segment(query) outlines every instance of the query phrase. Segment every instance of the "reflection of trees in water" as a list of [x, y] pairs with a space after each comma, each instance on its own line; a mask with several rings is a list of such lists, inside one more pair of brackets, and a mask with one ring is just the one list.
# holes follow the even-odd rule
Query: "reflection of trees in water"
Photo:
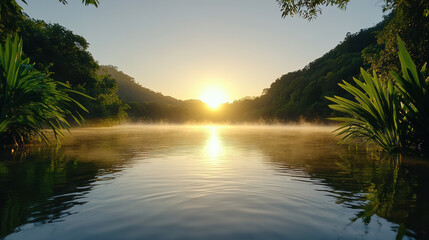
[[[47, 223], [61, 220], [65, 216], [73, 214], [71, 207], [86, 203], [85, 196], [94, 186], [97, 181], [109, 180], [115, 177], [115, 173], [133, 163], [129, 160], [137, 156], [144, 156], [147, 152], [151, 152], [152, 156], [159, 154], [167, 154], [172, 147], [182, 147], [184, 141], [182, 132], [171, 132], [156, 128], [149, 132], [143, 132], [138, 129], [130, 128], [127, 132], [122, 129], [87, 129], [81, 130], [75, 129], [74, 134], [65, 139], [60, 149], [42, 147], [38, 149], [34, 148], [12, 154], [0, 154], [0, 239], [17, 230], [23, 225], [29, 223]], [[198, 134], [186, 140], [198, 145], [205, 136]]]
[[[330, 134], [298, 132], [285, 136], [279, 135], [274, 131], [269, 134], [265, 131], [248, 133], [233, 132], [229, 133], [220, 131], [219, 140], [224, 145], [260, 150], [277, 170], [288, 173], [295, 171], [314, 181], [329, 187], [329, 194], [340, 204], [356, 210], [358, 214], [350, 221], [362, 221], [366, 224], [370, 223], [374, 214], [398, 225], [397, 232], [398, 237], [407, 236], [428, 240], [429, 204], [429, 185], [428, 164], [397, 156], [392, 158], [379, 152], [351, 150], [338, 146]], [[81, 135], [78, 131], [74, 133], [75, 139], [68, 140], [59, 151], [51, 150], [30, 151], [20, 155], [16, 155], [9, 161], [0, 161], [0, 238], [12, 233], [17, 227], [27, 223], [41, 223], [61, 220], [64, 215], [73, 214], [71, 207], [85, 202], [85, 196], [93, 187], [96, 180], [109, 179], [112, 173], [119, 171], [135, 156], [144, 156], [148, 151], [153, 156], [169, 154], [172, 148], [190, 151], [194, 146], [206, 141], [210, 134], [204, 135], [198, 132], [167, 132], [160, 130], [153, 130], [149, 132], [129, 131], [126, 136], [122, 133], [93, 131], [91, 136], [86, 129]], [[10, 159], [10, 155], [1, 159]]]
[[112, 162], [100, 161], [80, 161], [80, 159], [75, 157], [66, 157], [62, 150], [50, 149], [42, 149], [42, 150], [17, 153], [7, 156], [3, 155], [2, 159], [8, 159], [9, 160], [0, 162], [0, 238], [5, 236], [17, 230], [21, 225], [28, 223], [44, 223], [56, 221], [67, 215], [74, 214], [70, 210], [71, 207], [85, 203], [84, 197], [93, 187], [98, 175], [102, 172], [103, 175], [113, 173], [119, 169]]
[[[351, 219], [351, 223], [360, 220], [365, 224], [369, 224], [375, 214], [376, 215], [398, 225], [393, 231], [397, 232], [397, 238], [400, 239], [406, 236], [422, 239], [429, 239], [429, 187], [428, 162], [403, 157], [399, 155], [393, 156], [381, 152], [343, 149], [337, 148], [340, 154], [333, 149], [326, 151], [322, 149], [312, 154], [310, 149], [316, 145], [305, 144], [292, 150], [285, 150], [283, 154], [271, 155], [271, 161], [277, 167], [279, 171], [300, 170], [308, 174], [308, 178], [320, 180], [322, 184], [330, 187], [329, 195], [337, 199], [337, 204], [342, 204], [357, 211], [356, 216]], [[281, 146], [277, 143], [265, 143], [259, 148], [268, 154]]]
[[[418, 239], [425, 239], [429, 238], [429, 208], [427, 204], [429, 201], [429, 195], [427, 191], [429, 184], [429, 178], [427, 175], [427, 164], [416, 162], [411, 159], [404, 159], [399, 155], [394, 156], [381, 153], [369, 153], [363, 156], [355, 152], [344, 152], [336, 162], [339, 176], [345, 175], [351, 179], [355, 179], [354, 189], [347, 188], [348, 184], [329, 184], [336, 192], [335, 197], [339, 199], [339, 203], [345, 204], [349, 207], [358, 210], [356, 217], [350, 220], [354, 221], [361, 219], [365, 224], [369, 224], [373, 216], [376, 215], [399, 225], [397, 229], [393, 229], [397, 232], [397, 238], [400, 239], [405, 236], [414, 237]], [[353, 198], [358, 195], [362, 196], [359, 198]]]

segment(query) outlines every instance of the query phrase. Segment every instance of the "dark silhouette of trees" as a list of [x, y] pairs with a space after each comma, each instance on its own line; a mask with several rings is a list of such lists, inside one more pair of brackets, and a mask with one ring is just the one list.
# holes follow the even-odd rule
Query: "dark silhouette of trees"
[[[15, 33], [19, 30], [19, 26], [20, 22], [24, 20], [25, 16], [22, 10], [22, 7], [18, 4], [16, 0], [1, 0], [0, 3], [0, 42], [3, 42], [8, 34], [11, 34]], [[82, 0], [82, 3], [86, 5], [92, 5], [98, 8], [99, 0]], [[59, 2], [63, 4], [67, 4], [67, 0], [59, 0]], [[27, 0], [21, 0], [22, 3], [27, 4]]]
[[23, 52], [36, 62], [36, 68], [55, 80], [68, 84], [74, 89], [91, 96], [95, 100], [74, 96], [89, 109], [89, 113], [80, 112], [87, 118], [106, 118], [118, 120], [125, 118], [127, 106], [120, 100], [117, 94], [118, 86], [115, 80], [107, 75], [98, 73], [99, 65], [88, 51], [89, 43], [81, 36], [74, 34], [73, 32], [58, 24], [49, 24], [41, 20], [30, 19], [26, 18], [21, 22], [19, 33], [22, 37], [24, 44]]

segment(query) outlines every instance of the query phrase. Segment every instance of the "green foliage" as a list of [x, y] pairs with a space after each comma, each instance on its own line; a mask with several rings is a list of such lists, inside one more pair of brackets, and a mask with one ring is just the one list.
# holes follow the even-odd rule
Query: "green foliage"
[[345, 9], [347, 5], [350, 0], [308, 0], [304, 1], [292, 0], [277, 0], [282, 12], [282, 17], [284, 17], [297, 15], [303, 18], [310, 20], [314, 19], [318, 15], [322, 13], [321, 6], [337, 6], [341, 9]]
[[[336, 6], [343, 10], [345, 9], [350, 0], [276, 0], [281, 8], [282, 13], [282, 17], [284, 17], [297, 15], [305, 19], [311, 20], [323, 13], [321, 7], [326, 6]], [[429, 3], [426, 1], [417, 0], [419, 1], [411, 0], [386, 0], [382, 1], [386, 4], [382, 5], [383, 12], [390, 10], [404, 7], [408, 7], [411, 5], [418, 4], [422, 6], [423, 13], [422, 16], [428, 16], [429, 7]]]
[[[94, 99], [89, 99], [79, 96], [75, 96], [76, 99], [89, 109], [89, 113], [80, 111], [80, 112], [86, 119], [90, 120], [102, 118], [116, 121], [126, 118], [126, 111], [127, 107], [117, 96], [118, 87], [115, 80], [99, 73], [99, 66], [93, 57], [88, 51], [89, 44], [86, 39], [78, 35], [58, 24], [49, 24], [41, 20], [25, 19], [21, 24], [20, 32], [23, 38], [24, 43], [23, 48], [26, 55], [36, 62], [36, 68], [58, 81], [67, 84], [73, 89], [85, 93]], [[75, 108], [74, 110], [78, 111], [81, 109]]]
[[68, 130], [70, 126], [65, 116], [72, 116], [77, 123], [81, 123], [74, 115], [70, 106], [76, 106], [81, 109], [87, 111], [82, 105], [66, 94], [71, 93], [84, 95], [72, 90], [65, 84], [58, 82], [46, 77], [34, 68], [29, 62], [29, 58], [23, 58], [22, 47], [22, 42], [16, 35], [13, 40], [7, 38], [5, 45], [0, 47], [0, 135], [1, 145], [6, 145], [11, 144], [18, 145], [22, 145], [35, 138], [40, 141], [46, 142], [50, 141], [43, 130], [46, 127], [52, 130], [56, 139], [58, 140], [58, 135], [62, 135], [63, 129]]
[[328, 97], [326, 98], [337, 104], [329, 106], [334, 110], [350, 115], [350, 117], [342, 117], [330, 118], [333, 120], [344, 122], [338, 130], [340, 135], [344, 135], [343, 140], [345, 141], [357, 138], [365, 138], [373, 141], [389, 152], [400, 149], [406, 144], [402, 141], [406, 132], [401, 123], [403, 120], [400, 111], [399, 95], [395, 91], [391, 82], [388, 83], [388, 86], [384, 86], [378, 78], [376, 74], [372, 77], [365, 70], [361, 69], [361, 73], [365, 82], [363, 82], [355, 78], [354, 80], [358, 87], [356, 87], [345, 81], [340, 86], [348, 92], [352, 94], [356, 101], [352, 101], [342, 97], [336, 96], [334, 98]]
[[119, 88], [117, 95], [131, 107], [127, 112], [132, 120], [156, 121], [161, 120], [174, 122], [197, 121], [249, 122], [258, 121], [296, 121], [302, 119], [324, 121], [325, 118], [333, 115], [333, 111], [328, 107], [329, 101], [323, 96], [344, 95], [344, 91], [337, 85], [342, 79], [351, 80], [355, 76], [359, 76], [359, 70], [363, 63], [361, 51], [371, 44], [376, 44], [375, 33], [384, 27], [384, 22], [372, 28], [361, 31], [355, 34], [348, 34], [343, 42], [322, 57], [308, 64], [304, 69], [286, 74], [271, 84], [270, 88], [265, 89], [261, 97], [241, 99], [230, 104], [225, 104], [215, 112], [208, 110], [204, 103], [197, 101], [181, 101], [152, 91], [139, 85], [133, 78], [119, 71], [114, 66], [104, 66], [100, 68], [110, 75], [117, 81]]
[[[397, 57], [398, 53], [398, 48], [396, 38], [398, 35], [407, 43], [408, 49], [415, 62], [420, 66], [429, 59], [429, 1], [413, 0], [384, 0], [382, 7], [384, 12], [391, 11], [386, 17], [385, 21], [387, 24], [377, 34], [377, 43], [369, 45], [363, 52], [363, 56], [365, 63], [370, 65], [372, 71], [373, 69], [385, 79], [391, 78], [388, 70], [400, 71], [400, 64]], [[297, 15], [310, 21], [322, 13], [321, 7], [326, 6], [335, 6], [341, 9], [345, 9], [350, 0], [308, 0], [304, 1], [292, 0], [277, 0], [280, 6], [283, 17]]]
[[0, 43], [2, 43], [6, 40], [6, 36], [9, 34], [13, 34], [14, 33], [18, 30], [20, 21], [22, 21], [24, 17], [23, 18], [22, 8], [13, 0], [4, 0], [0, 1]]
[[189, 109], [184, 106], [185, 102], [153, 91], [140, 85], [131, 77], [119, 70], [114, 66], [109, 65], [107, 66], [101, 66], [97, 74], [101, 74], [117, 82], [116, 83], [117, 94], [116, 96], [127, 104], [126, 108], [122, 108], [133, 121], [159, 121], [161, 120], [171, 122], [183, 122], [189, 120], [187, 112]]
[[429, 17], [425, 15], [425, 11], [429, 10], [429, 1], [402, 1], [395, 5], [393, 12], [386, 17], [388, 23], [386, 25], [377, 35], [377, 44], [369, 46], [363, 53], [363, 55], [365, 62], [371, 65], [371, 69], [374, 70], [385, 79], [390, 78], [389, 70], [400, 71], [401, 66], [398, 57], [398, 43], [396, 40], [396, 36], [400, 36], [407, 44], [407, 48], [413, 59], [418, 66], [422, 66], [429, 58]]
[[[0, 3], [0, 42], [4, 42], [5, 39], [8, 34], [13, 34], [19, 31], [19, 25], [21, 21], [25, 19], [25, 17], [21, 7], [17, 4], [16, 0], [1, 0]], [[86, 5], [93, 5], [97, 8], [99, 4], [99, 0], [82, 0], [82, 3]], [[59, 0], [60, 3], [67, 4], [67, 0]], [[21, 0], [21, 2], [27, 4], [27, 0]]]
[[89, 43], [82, 37], [73, 33], [73, 32], [58, 24], [49, 24], [41, 20], [25, 19], [21, 24], [20, 36], [21, 35], [24, 43], [23, 47], [24, 53], [36, 62], [36, 68], [42, 70], [56, 80], [64, 83], [68, 83], [73, 87], [81, 85], [89, 89], [95, 88], [97, 82], [96, 77], [96, 72], [99, 66], [92, 56], [88, 51]]
[[[82, 0], [82, 3], [86, 5], [93, 5], [97, 7], [98, 7], [99, 3], [99, 1], [97, 0]], [[63, 4], [67, 4], [68, 3], [67, 0], [59, 0], [59, 2]], [[26, 4], [27, 4], [27, 0], [20, 0], [23, 2]]]
[[254, 99], [247, 99], [235, 102], [225, 107], [226, 115], [226, 119], [232, 121], [257, 121], [260, 119], [270, 120], [275, 119], [282, 121], [299, 121], [302, 117], [306, 120], [318, 120], [322, 121], [327, 117], [332, 116], [333, 112], [328, 106], [329, 102], [324, 96], [338, 95], [343, 96], [344, 92], [338, 85], [341, 79], [350, 80], [359, 75], [359, 70], [363, 63], [361, 51], [371, 44], [376, 43], [375, 34], [373, 33], [382, 29], [384, 22], [374, 27], [359, 32], [355, 34], [348, 34], [342, 43], [323, 56], [310, 63], [304, 68], [298, 71], [292, 72], [284, 75], [271, 84], [269, 88], [265, 89], [262, 95]]
[[[328, 108], [329, 101], [323, 97], [336, 95], [346, 97], [350, 96], [349, 92], [345, 94], [338, 85], [343, 79], [349, 81], [360, 74], [359, 70], [362, 65], [376, 71], [386, 83], [390, 76], [388, 70], [394, 70], [398, 71], [401, 67], [397, 57], [398, 51], [396, 36], [401, 36], [408, 44], [411, 56], [420, 67], [429, 57], [429, 19], [425, 13], [429, 10], [429, 1], [395, 0], [384, 0], [383, 11], [390, 10], [394, 11], [375, 27], [353, 34], [348, 34], [344, 42], [320, 58], [314, 61], [301, 70], [283, 75], [272, 84], [261, 96], [250, 102], [242, 103], [238, 101], [227, 107], [239, 111], [244, 111], [238, 118], [234, 116], [230, 119], [240, 119], [245, 116], [249, 116], [248, 120], [254, 120], [259, 118], [268, 119], [278, 119], [282, 121], [297, 121], [301, 119], [310, 120], [317, 120], [334, 115], [333, 111]], [[327, 0], [320, 1], [312, 0], [305, 1], [285, 0], [278, 0], [283, 12], [283, 17], [297, 15], [310, 20], [320, 14], [322, 6], [336, 6], [340, 8], [346, 7], [348, 0], [331, 1]]]
[[142, 86], [134, 80], [135, 79], [120, 71], [114, 66], [108, 65], [100, 66], [99, 74], [106, 74], [110, 75], [114, 79], [115, 79], [119, 87], [118, 92], [119, 97], [123, 100], [129, 102], [138, 102], [143, 103], [148, 102], [169, 104], [177, 106], [179, 105], [183, 105], [183, 101], [181, 101], [172, 97], [163, 95], [163, 94], [155, 92], [149, 89]]
[[119, 121], [127, 118], [126, 110], [130, 107], [121, 101], [117, 93], [118, 89], [118, 85], [115, 79], [112, 78], [108, 75], [98, 75], [96, 78], [96, 84], [94, 90], [94, 97], [96, 101], [87, 101], [86, 105], [90, 111], [92, 118], [100, 118], [105, 119], [107, 118], [112, 120]]
[[419, 72], [401, 39], [398, 36], [399, 48], [399, 56], [402, 72], [402, 76], [401, 76], [395, 72], [390, 72], [396, 82], [396, 91], [402, 96], [403, 109], [403, 113], [409, 125], [411, 126], [414, 133], [414, 141], [423, 145], [419, 147], [427, 149], [429, 145], [429, 78], [427, 74], [426, 63], [423, 66]]
[[395, 72], [390, 72], [396, 81], [394, 84], [389, 80], [387, 84], [383, 84], [374, 71], [373, 78], [362, 68], [361, 72], [364, 82], [354, 78], [357, 87], [350, 84], [345, 81], [339, 85], [353, 96], [355, 100], [351, 100], [338, 96], [326, 98], [335, 103], [329, 106], [334, 110], [347, 114], [347, 117], [343, 117], [331, 118], [334, 120], [344, 122], [338, 130], [338, 134], [343, 136], [343, 141], [359, 138], [373, 141], [385, 150], [389, 152], [398, 151], [406, 149], [423, 149], [427, 148], [429, 132], [428, 121], [429, 123], [429, 81], [425, 78], [426, 72], [426, 64], [419, 73], [417, 69], [402, 41], [398, 37], [399, 43], [399, 58], [401, 63], [402, 77]]
[[[82, 3], [86, 5], [93, 5], [97, 7], [98, 7], [99, 3], [99, 1], [97, 0], [82, 0]], [[59, 2], [61, 2], [63, 4], [67, 4], [67, 1], [65, 0], [59, 0]]]

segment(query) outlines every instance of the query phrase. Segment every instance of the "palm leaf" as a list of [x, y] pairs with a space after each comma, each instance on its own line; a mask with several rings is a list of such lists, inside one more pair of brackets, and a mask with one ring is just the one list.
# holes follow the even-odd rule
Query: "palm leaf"
[[[63, 136], [62, 130], [69, 130], [70, 124], [65, 117], [69, 116], [79, 124], [81, 122], [70, 112], [70, 107], [74, 105], [83, 110], [88, 111], [85, 107], [68, 95], [68, 93], [78, 94], [87, 97], [86, 95], [71, 89], [66, 85], [46, 77], [38, 71], [30, 64], [28, 58], [23, 59], [22, 48], [22, 42], [16, 35], [13, 39], [9, 36], [4, 45], [0, 46], [0, 139], [2, 145], [13, 144], [20, 145], [35, 139], [47, 143], [49, 140], [44, 132], [44, 128], [51, 129], [56, 140], [59, 144], [59, 136]], [[77, 115], [83, 120], [79, 114]]]

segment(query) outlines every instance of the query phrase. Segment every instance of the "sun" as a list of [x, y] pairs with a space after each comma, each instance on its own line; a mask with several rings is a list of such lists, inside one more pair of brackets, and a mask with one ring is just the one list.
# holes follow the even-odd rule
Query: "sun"
[[215, 109], [219, 107], [222, 104], [228, 101], [227, 95], [225, 91], [221, 88], [219, 87], [215, 87], [211, 86], [213, 87], [208, 87], [202, 92], [201, 97], [200, 99], [210, 107], [210, 108]]

